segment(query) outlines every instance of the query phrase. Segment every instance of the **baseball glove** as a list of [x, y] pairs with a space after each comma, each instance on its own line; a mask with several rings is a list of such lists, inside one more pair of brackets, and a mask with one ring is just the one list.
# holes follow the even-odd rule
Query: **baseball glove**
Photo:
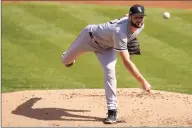
[[140, 47], [138, 46], [140, 46], [138, 41], [137, 38], [134, 38], [133, 40], [127, 43], [127, 45], [128, 51], [130, 55], [141, 55]]

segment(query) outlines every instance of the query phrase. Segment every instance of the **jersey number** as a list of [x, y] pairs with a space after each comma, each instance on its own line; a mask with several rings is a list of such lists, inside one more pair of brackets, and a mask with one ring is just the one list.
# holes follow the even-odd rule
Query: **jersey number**
[[114, 20], [113, 20], [109, 22], [110, 24], [114, 24], [118, 22], [120, 19], [116, 19]]

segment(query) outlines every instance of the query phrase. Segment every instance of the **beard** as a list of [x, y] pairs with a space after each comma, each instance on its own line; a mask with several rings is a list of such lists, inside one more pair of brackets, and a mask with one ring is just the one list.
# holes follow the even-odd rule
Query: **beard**
[[141, 27], [143, 23], [139, 22], [134, 23], [131, 19], [131, 25], [136, 28], [141, 28]]

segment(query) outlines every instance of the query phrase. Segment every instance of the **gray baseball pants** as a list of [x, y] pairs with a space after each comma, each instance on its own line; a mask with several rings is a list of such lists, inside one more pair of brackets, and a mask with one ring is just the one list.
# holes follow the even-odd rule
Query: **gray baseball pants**
[[89, 24], [88, 26], [84, 28], [76, 39], [63, 54], [62, 57], [62, 63], [65, 64], [69, 64], [73, 62], [79, 55], [89, 52], [94, 52], [98, 59], [101, 65], [104, 72], [104, 80], [105, 90], [107, 105], [108, 110], [115, 109], [117, 109], [117, 93], [116, 95], [117, 84], [115, 68], [116, 62], [116, 51], [113, 50], [113, 48], [107, 49], [103, 49], [97, 44], [92, 40], [89, 34], [89, 27], [91, 27]]

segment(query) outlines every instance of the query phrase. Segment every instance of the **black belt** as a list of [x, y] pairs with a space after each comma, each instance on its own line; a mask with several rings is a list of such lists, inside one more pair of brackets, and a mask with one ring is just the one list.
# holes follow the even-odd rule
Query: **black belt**
[[[91, 32], [89, 32], [89, 34], [92, 40], [94, 37], [92, 32]], [[93, 41], [98, 44], [100, 44], [96, 41]]]

